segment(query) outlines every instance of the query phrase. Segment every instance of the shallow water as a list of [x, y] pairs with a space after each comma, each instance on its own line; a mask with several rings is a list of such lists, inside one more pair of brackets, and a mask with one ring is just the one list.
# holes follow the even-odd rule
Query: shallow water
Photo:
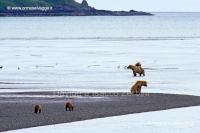
[[[200, 62], [198, 61], [200, 57], [200, 13], [156, 13], [156, 16], [151, 17], [147, 16], [135, 17], [20, 17], [6, 17], [0, 18], [0, 66], [2, 65], [4, 69], [0, 69], [0, 92], [17, 91], [44, 91], [48, 90], [91, 91], [128, 91], [133, 83], [137, 80], [147, 80], [149, 85], [148, 89], [143, 90], [146, 92], [177, 93], [184, 94], [191, 94], [200, 95], [199, 87], [200, 71]], [[139, 60], [146, 69], [146, 77], [134, 77], [131, 71], [123, 68]]]

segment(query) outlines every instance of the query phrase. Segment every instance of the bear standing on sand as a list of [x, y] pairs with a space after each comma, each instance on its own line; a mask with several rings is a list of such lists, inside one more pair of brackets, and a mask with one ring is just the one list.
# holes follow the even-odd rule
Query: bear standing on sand
[[73, 111], [74, 110], [74, 106], [71, 102], [67, 102], [65, 105], [65, 110], [67, 111], [70, 110], [68, 111]]
[[142, 67], [140, 62], [139, 62], [134, 65], [129, 65], [127, 68], [132, 70], [133, 71], [133, 75], [136, 76], [137, 76], [137, 72], [141, 77], [142, 75], [145, 76], [145, 72], [143, 68]]
[[137, 81], [131, 88], [131, 93], [134, 94], [141, 94], [141, 90], [142, 86], [148, 87], [147, 86], [147, 81]]
[[40, 114], [42, 110], [42, 106], [40, 105], [35, 105], [34, 108], [34, 113], [37, 114], [39, 113]]

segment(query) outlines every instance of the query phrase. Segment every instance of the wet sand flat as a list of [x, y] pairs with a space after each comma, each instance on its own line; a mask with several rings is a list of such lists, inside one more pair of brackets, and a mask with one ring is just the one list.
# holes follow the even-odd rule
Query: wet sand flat
[[[196, 96], [183, 95], [167, 94], [156, 94], [154, 93], [138, 95], [131, 95], [122, 93], [118, 95], [113, 96], [108, 94], [104, 95], [92, 93], [84, 96], [83, 95], [72, 95], [66, 98], [60, 96], [56, 97], [55, 93], [51, 92], [42, 92], [38, 93], [28, 93], [10, 94], [0, 95], [0, 131], [5, 131], [38, 126], [49, 125], [55, 124], [72, 122], [105, 117], [114, 116], [137, 113], [153, 111], [164, 110], [174, 108], [196, 106], [200, 106], [200, 97]], [[65, 104], [68, 100], [74, 103], [75, 109], [73, 112], [65, 112]], [[43, 108], [41, 114], [34, 114], [33, 106], [36, 104], [41, 104]]]

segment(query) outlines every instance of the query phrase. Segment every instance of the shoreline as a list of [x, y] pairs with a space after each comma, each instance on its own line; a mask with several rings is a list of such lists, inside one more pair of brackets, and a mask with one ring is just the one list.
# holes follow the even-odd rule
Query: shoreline
[[142, 12], [138, 12], [137, 14], [127, 14], [129, 13], [125, 14], [117, 14], [117, 10], [115, 13], [115, 15], [107, 14], [103, 15], [93, 14], [85, 14], [83, 15], [79, 13], [75, 14], [61, 13], [51, 13], [47, 14], [43, 13], [15, 13], [17, 14], [13, 13], [8, 13], [0, 12], [0, 17], [60, 17], [65, 16], [67, 17], [72, 16], [77, 17], [75, 16], [79, 17], [82, 16], [82, 17], [86, 16], [84, 17], [91, 16], [154, 16], [154, 14]]
[[[198, 96], [181, 95], [171, 94], [144, 93], [143, 95], [133, 95], [107, 96], [82, 96], [60, 97], [40, 97], [40, 96], [55, 93], [53, 92], [44, 93], [39, 92], [36, 94], [32, 94], [33, 97], [25, 97], [27, 93], [16, 95], [21, 95], [21, 97], [16, 97], [12, 93], [13, 97], [0, 97], [0, 132], [3, 131], [13, 130], [25, 128], [56, 124], [73, 122], [106, 117], [117, 116], [138, 113], [165, 110], [169, 109], [187, 107], [196, 106], [200, 106], [200, 97]], [[64, 106], [67, 101], [71, 101], [75, 106], [75, 110], [72, 112], [66, 112]], [[36, 104], [41, 104], [43, 108], [42, 109], [42, 113], [37, 115], [33, 113], [33, 106]], [[39, 96], [35, 98], [34, 95]]]

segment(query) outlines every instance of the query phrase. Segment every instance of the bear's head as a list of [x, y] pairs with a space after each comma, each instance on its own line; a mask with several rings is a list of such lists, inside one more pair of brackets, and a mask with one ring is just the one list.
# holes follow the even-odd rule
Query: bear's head
[[148, 87], [147, 86], [147, 81], [142, 81], [142, 86]]
[[141, 66], [141, 64], [142, 63], [138, 62], [134, 65], [137, 66]]
[[131, 69], [131, 65], [130, 64], [127, 68], [127, 69]]
[[137, 84], [141, 85], [139, 86], [143, 86], [147, 87], [147, 81], [137, 81]]

